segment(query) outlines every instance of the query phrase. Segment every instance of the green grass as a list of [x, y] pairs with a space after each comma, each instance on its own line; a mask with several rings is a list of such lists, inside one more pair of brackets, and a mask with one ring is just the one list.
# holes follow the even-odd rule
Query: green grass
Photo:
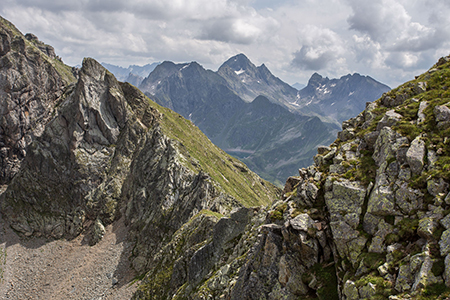
[[314, 274], [318, 281], [318, 288], [316, 292], [319, 298], [325, 300], [339, 300], [337, 281], [335, 265], [333, 264], [329, 265], [325, 265], [320, 263], [316, 263], [311, 269], [310, 272]]
[[447, 299], [449, 298], [446, 298], [450, 296], [450, 288], [449, 288], [443, 283], [438, 283], [426, 287], [422, 289], [421, 294], [417, 295], [417, 300], [428, 300], [443, 299]]
[[171, 138], [180, 142], [181, 154], [187, 158], [191, 157], [195, 159], [186, 159], [185, 163], [187, 167], [196, 172], [202, 170], [210, 175], [212, 179], [220, 185], [224, 192], [234, 197], [242, 204], [247, 207], [251, 206], [268, 205], [274, 200], [280, 197], [281, 193], [280, 189], [268, 182], [260, 178], [254, 173], [249, 170], [246, 165], [229, 155], [213, 144], [210, 141], [191, 121], [187, 120], [180, 115], [149, 100], [150, 106], [156, 109], [163, 114], [160, 124], [164, 134]]

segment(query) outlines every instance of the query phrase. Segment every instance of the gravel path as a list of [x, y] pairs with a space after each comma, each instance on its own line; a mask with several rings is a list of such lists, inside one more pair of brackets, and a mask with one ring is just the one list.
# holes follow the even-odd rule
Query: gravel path
[[55, 240], [51, 241], [40, 238], [20, 238], [10, 227], [5, 225], [0, 215], [0, 299], [125, 299], [129, 299], [138, 286], [132, 282], [135, 275], [129, 267], [129, 262], [128, 258], [131, 250], [130, 244], [126, 242], [127, 230], [121, 219], [112, 225], [106, 227], [106, 233], [102, 240], [94, 246], [88, 246], [85, 236], [82, 235], [71, 241], [63, 240]]

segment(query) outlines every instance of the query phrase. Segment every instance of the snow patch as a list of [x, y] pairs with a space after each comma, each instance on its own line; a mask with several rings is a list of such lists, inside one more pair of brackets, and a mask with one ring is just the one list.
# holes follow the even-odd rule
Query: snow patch
[[329, 91], [328, 88], [325, 86], [320, 86], [319, 88], [318, 86], [316, 90], [320, 93], [325, 94], [331, 93], [330, 89]]
[[233, 71], [238, 75], [239, 75], [245, 72], [246, 71], [241, 68], [239, 71]]
[[186, 65], [181, 68], [180, 71], [190, 66], [190, 63]]
[[350, 96], [354, 94], [354, 92], [351, 92], [347, 95]]

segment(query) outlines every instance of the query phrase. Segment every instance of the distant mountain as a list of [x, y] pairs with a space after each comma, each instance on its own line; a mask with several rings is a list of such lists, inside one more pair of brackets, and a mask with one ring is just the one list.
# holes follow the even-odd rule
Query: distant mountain
[[244, 100], [249, 102], [256, 98], [257, 96], [262, 95], [268, 98], [271, 102], [286, 105], [290, 102], [295, 101], [297, 94], [297, 90], [273, 75], [263, 63], [261, 66], [257, 67], [243, 54], [239, 54], [233, 57], [232, 57], [222, 64], [217, 73], [225, 79], [230, 89], [234, 91]]
[[[245, 102], [236, 95], [233, 91], [228, 88], [225, 80], [213, 71], [206, 70], [196, 62], [184, 64], [175, 64], [172, 62], [163, 62], [142, 82], [139, 88], [158, 103], [173, 110], [192, 121], [218, 146], [223, 128], [227, 126], [236, 111], [242, 110]], [[154, 94], [157, 98], [152, 97]]]
[[[335, 137], [337, 127], [323, 122], [317, 117], [304, 116], [291, 112], [283, 106], [273, 103], [265, 96], [258, 96], [251, 102], [244, 101], [237, 95], [236, 91], [230, 88], [230, 83], [217, 72], [206, 70], [196, 62], [177, 64], [170, 62], [162, 62], [138, 87], [157, 103], [172, 109], [186, 118], [191, 120], [217, 145], [229, 153], [243, 160], [248, 166], [262, 177], [271, 181], [280, 183], [284, 182], [285, 178], [296, 173], [299, 166], [305, 166], [311, 163], [311, 158], [315, 152], [318, 145], [329, 144]], [[229, 71], [241, 67], [247, 70], [255, 70], [242, 59], [239, 64], [223, 67]], [[265, 90], [270, 90], [270, 86], [265, 80]]]
[[272, 103], [264, 96], [258, 96], [253, 102], [247, 103], [233, 116], [228, 125], [222, 132], [222, 138], [217, 141], [219, 146], [227, 152], [244, 162], [262, 177], [274, 182], [277, 180], [282, 181], [283, 176], [296, 173], [299, 165], [306, 166], [317, 151], [317, 146], [330, 143], [336, 138], [330, 134], [337, 129], [322, 121], [317, 117], [304, 116], [291, 112], [283, 106]]
[[291, 86], [295, 88], [298, 90], [300, 90], [304, 88], [305, 86], [305, 85], [297, 82]]
[[119, 80], [124, 82], [128, 82], [136, 86], [140, 84], [144, 78], [148, 76], [155, 68], [159, 63], [159, 62], [143, 65], [145, 66], [131, 65], [127, 68], [122, 67], [102, 62], [102, 66], [109, 70]]
[[367, 76], [356, 74], [343, 76], [339, 79], [332, 79], [324, 78], [317, 73], [313, 74], [306, 87], [297, 83], [294, 88], [272, 74], [264, 64], [257, 67], [243, 54], [238, 54], [222, 64], [217, 73], [225, 79], [229, 88], [237, 94], [244, 100], [249, 102], [260, 95], [267, 97], [270, 101], [284, 106], [292, 111], [303, 115], [318, 116], [322, 121], [333, 122], [339, 126], [344, 121], [364, 110], [366, 102], [374, 101], [391, 88]]
[[376, 100], [384, 93], [390, 90], [390, 87], [379, 82], [368, 76], [363, 76], [357, 73], [344, 76], [338, 79], [333, 79], [325, 78], [315, 72], [310, 79], [307, 86], [299, 91], [296, 101], [292, 102], [297, 108], [295, 109], [302, 112], [310, 112], [336, 120], [339, 124], [364, 110], [366, 102], [370, 102]]
[[296, 173], [297, 168], [309, 165], [317, 146], [328, 144], [333, 141], [342, 121], [364, 110], [366, 102], [374, 100], [390, 88], [368, 77], [357, 74], [345, 76], [339, 79], [330, 79], [314, 74], [306, 87], [299, 91], [273, 75], [264, 64], [257, 67], [242, 53], [228, 59], [216, 72], [205, 69], [196, 62], [177, 64], [168, 61], [160, 63], [138, 87], [156, 102], [177, 112], [194, 123], [217, 145], [226, 151], [242, 160], [253, 170], [261, 176], [273, 182], [283, 182], [285, 178]]

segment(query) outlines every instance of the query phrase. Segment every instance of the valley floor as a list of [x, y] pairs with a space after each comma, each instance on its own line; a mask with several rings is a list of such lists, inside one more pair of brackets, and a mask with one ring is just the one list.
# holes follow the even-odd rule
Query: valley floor
[[82, 235], [73, 240], [56, 240], [52, 241], [36, 238], [28, 239], [19, 237], [0, 217], [0, 299], [7, 299], [130, 299], [137, 287], [136, 283], [132, 284], [135, 275], [129, 267], [128, 259], [132, 246], [126, 241], [127, 229], [121, 220], [112, 225], [106, 227], [106, 233], [102, 240], [94, 246], [89, 246], [86, 237]]

